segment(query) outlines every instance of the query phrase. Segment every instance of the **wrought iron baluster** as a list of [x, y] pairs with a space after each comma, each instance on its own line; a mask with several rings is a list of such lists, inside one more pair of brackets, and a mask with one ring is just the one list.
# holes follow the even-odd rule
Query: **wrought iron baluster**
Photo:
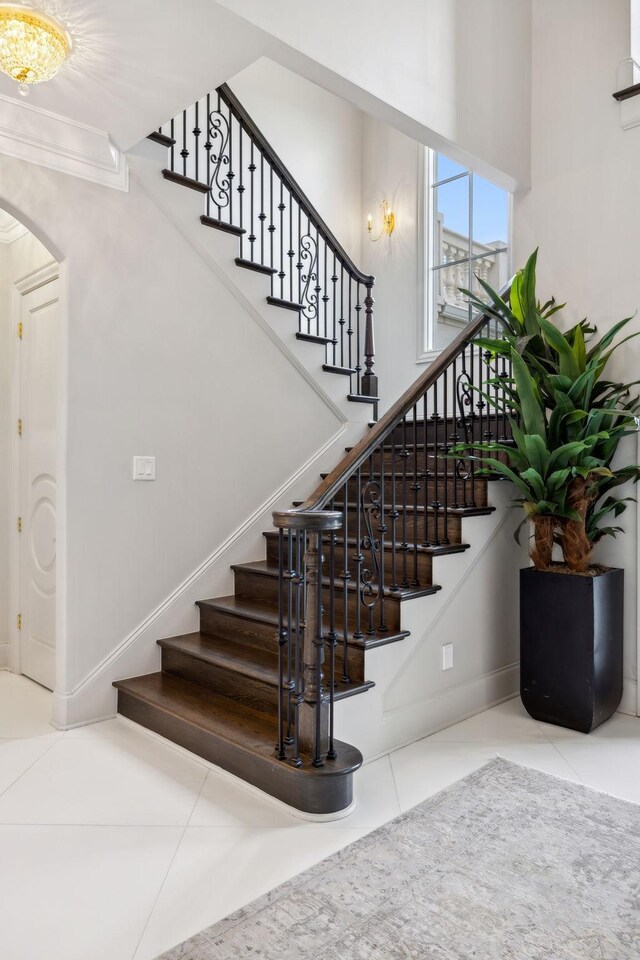
[[432, 417], [434, 425], [433, 448], [435, 452], [434, 465], [434, 498], [432, 502], [432, 536], [426, 541], [436, 546], [440, 544], [439, 532], [440, 482], [437, 457], [438, 434], [439, 430], [440, 418], [438, 411], [438, 388], [436, 383], [433, 389], [433, 407], [434, 411]]
[[[335, 558], [336, 534], [332, 529], [329, 533], [329, 626], [328, 634], [329, 648], [329, 677], [328, 681], [330, 702], [329, 703], [329, 743], [327, 755], [327, 759], [336, 759], [337, 755], [335, 748], [334, 734], [335, 722], [334, 716], [335, 690], [336, 681], [335, 676], [336, 667], [335, 662], [335, 655], [337, 640], [337, 636], [335, 628], [335, 583], [336, 573]], [[330, 510], [335, 511], [335, 500], [331, 499]]]
[[289, 246], [287, 254], [289, 261], [288, 269], [289, 277], [289, 301], [294, 303], [293, 288], [294, 279], [293, 281], [294, 262], [295, 254], [293, 236], [293, 198], [290, 193], [289, 200]]
[[350, 678], [348, 660], [348, 648], [349, 626], [348, 622], [349, 610], [349, 583], [351, 579], [349, 548], [348, 542], [349, 530], [348, 502], [349, 486], [349, 481], [342, 487], [343, 507], [343, 522], [342, 526], [343, 548], [343, 568], [341, 574], [343, 585], [343, 623], [342, 628], [343, 650], [343, 658], [342, 681], [350, 684]]
[[293, 743], [292, 728], [293, 719], [292, 710], [292, 692], [294, 688], [292, 638], [294, 619], [296, 613], [294, 598], [294, 583], [295, 571], [293, 565], [293, 531], [288, 528], [287, 543], [287, 561], [288, 567], [287, 580], [287, 609], [288, 625], [287, 648], [287, 689], [286, 720], [287, 732], [285, 742], [289, 745]]
[[402, 449], [401, 453], [402, 463], [401, 499], [402, 521], [402, 542], [401, 546], [402, 554], [402, 577], [401, 586], [405, 588], [409, 586], [408, 569], [408, 554], [407, 525], [407, 462], [409, 455], [407, 447], [407, 421], [405, 415], [402, 420]]
[[[274, 173], [273, 166], [270, 165], [270, 189], [269, 204], [270, 208], [268, 234], [269, 232], [269, 241], [270, 247], [269, 264], [270, 268], [274, 269], [274, 235], [276, 228], [274, 220]], [[271, 277], [271, 295], [274, 296], [275, 286], [274, 274], [272, 272]]]
[[[238, 187], [239, 203], [239, 227], [241, 231], [244, 231], [244, 194], [245, 190], [244, 181], [243, 152], [244, 129], [242, 122], [239, 122], [238, 141], [239, 139], [239, 183]], [[244, 259], [244, 232], [240, 234], [240, 257]]]
[[187, 160], [189, 156], [189, 151], [187, 147], [187, 110], [184, 110], [182, 116], [182, 148], [179, 155], [182, 157], [183, 165], [183, 176], [187, 177]]
[[[419, 443], [418, 430], [418, 408], [416, 403], [412, 408], [413, 426], [413, 482], [411, 486], [413, 493], [414, 532], [412, 540], [413, 564], [413, 585], [419, 586], [418, 556], [419, 530], [419, 496], [421, 487], [419, 479], [419, 454], [418, 447]], [[424, 523], [426, 524], [427, 513], [425, 510], [424, 519]]]
[[302, 760], [300, 756], [300, 716], [303, 699], [302, 652], [303, 627], [302, 622], [304, 607], [304, 590], [305, 576], [304, 565], [303, 532], [296, 528], [295, 534], [296, 574], [294, 582], [296, 595], [295, 600], [296, 609], [295, 622], [295, 652], [294, 656], [295, 664], [295, 683], [292, 695], [294, 718], [293, 756], [291, 760], [292, 764], [297, 767], [302, 766]]
[[284, 696], [285, 656], [285, 648], [287, 643], [291, 622], [290, 618], [285, 627], [284, 594], [284, 531], [281, 526], [278, 531], [279, 543], [278, 549], [279, 559], [279, 569], [278, 582], [279, 590], [278, 613], [278, 740], [276, 748], [276, 754], [279, 760], [284, 760], [286, 756], [284, 741], [284, 707], [283, 700]]
[[360, 598], [363, 581], [362, 577], [364, 558], [362, 552], [362, 511], [361, 502], [362, 480], [361, 468], [358, 468], [356, 474], [357, 477], [356, 486], [355, 511], [356, 515], [356, 553], [354, 558], [356, 574], [356, 587], [357, 589], [355, 607], [355, 629], [353, 635], [355, 639], [362, 639], [364, 635], [361, 628], [361, 607]]
[[[399, 515], [397, 507], [396, 492], [396, 470], [397, 448], [397, 427], [394, 427], [391, 434], [391, 508], [389, 515], [391, 522], [391, 590], [395, 591], [399, 590], [397, 575], [397, 522]], [[381, 448], [382, 454], [382, 470], [384, 470], [384, 461], [385, 453], [384, 442]]]
[[332, 362], [334, 366], [337, 366], [337, 347], [338, 343], [337, 334], [337, 283], [338, 279], [337, 272], [337, 260], [335, 250], [333, 253], [333, 272], [331, 277], [332, 289], [332, 354], [333, 358]]
[[[234, 225], [233, 208], [233, 202], [234, 196], [233, 185], [235, 177], [235, 168], [233, 142], [233, 124], [234, 118], [232, 112], [228, 111], [229, 147], [229, 170], [228, 174], [229, 190], [229, 224]], [[221, 113], [221, 106], [219, 108]]]
[[322, 300], [324, 307], [324, 337], [329, 340], [329, 335], [327, 315], [327, 305], [329, 300], [328, 291], [327, 249], [327, 244], [323, 237], [324, 255], [324, 283]]
[[360, 396], [362, 394], [361, 381], [362, 362], [361, 347], [361, 331], [360, 316], [362, 308], [361, 299], [361, 286], [359, 281], [357, 281], [356, 288], [356, 303], [355, 307], [356, 319], [356, 366], [355, 364], [356, 374], [357, 392]]
[[170, 147], [170, 168], [172, 172], [175, 172], [175, 120], [171, 118], [170, 127], [170, 136], [173, 142]]
[[[212, 147], [210, 122], [211, 112], [211, 95], [207, 93], [206, 102], [206, 112], [207, 138], [204, 145], [205, 157], [206, 182], [209, 183], [209, 175], [211, 167], [211, 153]], [[206, 195], [206, 216], [211, 217], [211, 190], [209, 189]]]
[[339, 320], [340, 334], [340, 366], [345, 367], [345, 348], [344, 335], [345, 331], [344, 304], [344, 288], [345, 268], [343, 263], [340, 270], [340, 316]]
[[248, 169], [250, 175], [249, 182], [250, 218], [250, 234], [248, 238], [250, 246], [250, 259], [253, 264], [255, 258], [255, 245], [256, 239], [254, 213], [255, 199], [255, 189], [254, 178], [256, 167], [254, 160], [254, 141], [250, 138], [250, 161]]
[[[450, 542], [449, 533], [448, 493], [447, 456], [448, 449], [447, 442], [447, 432], [449, 428], [449, 423], [448, 374], [448, 368], [445, 368], [443, 375], [443, 403], [444, 407], [443, 416], [444, 420], [443, 425], [443, 432], [442, 439], [444, 454], [443, 462], [444, 466], [444, 475], [442, 485], [442, 513], [443, 531], [441, 542], [447, 544]], [[436, 443], [436, 469], [439, 473], [438, 445]], [[436, 515], [436, 526], [438, 522], [438, 518]]]
[[193, 130], [193, 134], [195, 142], [194, 149], [195, 180], [199, 182], [199, 138], [202, 132], [199, 126], [199, 102], [196, 100], [195, 107], [195, 124]]
[[264, 154], [260, 151], [260, 211], [259, 215], [260, 227], [260, 261], [261, 265], [265, 266], [265, 221], [267, 216], [265, 212], [265, 190], [264, 167]]
[[278, 273], [278, 277], [280, 282], [280, 299], [284, 301], [284, 280], [285, 276], [284, 265], [284, 212], [285, 208], [284, 199], [284, 185], [282, 180], [280, 180], [280, 200], [278, 205], [278, 209], [280, 214], [279, 237], [280, 243], [280, 268]]

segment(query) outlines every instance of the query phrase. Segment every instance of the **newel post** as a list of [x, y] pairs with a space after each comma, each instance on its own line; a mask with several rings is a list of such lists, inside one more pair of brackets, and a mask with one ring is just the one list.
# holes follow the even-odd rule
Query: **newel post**
[[365, 336], [364, 341], [365, 371], [361, 380], [361, 392], [362, 396], [378, 397], [378, 378], [374, 371], [375, 357], [375, 347], [374, 330], [373, 307], [375, 302], [372, 293], [375, 278], [371, 277], [366, 284], [366, 296], [364, 301], [365, 309]]
[[296, 671], [297, 679], [291, 694], [295, 710], [296, 741], [302, 754], [311, 757], [313, 766], [322, 766], [329, 750], [329, 718], [332, 695], [332, 677], [326, 684], [323, 670], [325, 659], [325, 632], [323, 622], [323, 563], [322, 544], [325, 531], [334, 531], [342, 526], [342, 514], [336, 511], [300, 511], [274, 512], [274, 525], [280, 529], [297, 530], [306, 542], [304, 558], [305, 605], [302, 615], [304, 619], [300, 624], [288, 624], [289, 635], [298, 638], [297, 649], [292, 649], [292, 655], [300, 664], [300, 670]]

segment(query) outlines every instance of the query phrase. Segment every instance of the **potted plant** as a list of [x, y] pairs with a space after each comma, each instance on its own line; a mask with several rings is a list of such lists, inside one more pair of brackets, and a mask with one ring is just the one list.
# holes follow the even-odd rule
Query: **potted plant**
[[524, 518], [515, 534], [517, 539], [524, 525], [533, 529], [532, 566], [520, 571], [521, 697], [526, 710], [536, 719], [589, 733], [614, 713], [622, 697], [623, 617], [623, 569], [605, 567], [593, 562], [593, 548], [602, 537], [619, 533], [621, 528], [608, 522], [625, 511], [627, 498], [611, 493], [617, 486], [640, 478], [639, 465], [614, 462], [621, 438], [637, 430], [638, 397], [632, 394], [632, 385], [605, 379], [606, 366], [614, 350], [637, 333], [613, 343], [632, 318], [626, 318], [600, 338], [585, 320], [564, 332], [550, 319], [564, 307], [551, 300], [541, 305], [536, 296], [536, 251], [514, 278], [507, 300], [479, 279], [489, 299], [489, 305], [467, 290], [463, 291], [479, 309], [490, 314], [499, 324], [502, 336], [477, 338], [489, 362], [499, 355], [511, 360], [512, 374], [492, 378], [483, 399], [510, 420], [512, 442], [474, 442], [454, 450], [481, 462], [481, 471], [509, 479], [519, 491], [517, 502], [524, 510]]

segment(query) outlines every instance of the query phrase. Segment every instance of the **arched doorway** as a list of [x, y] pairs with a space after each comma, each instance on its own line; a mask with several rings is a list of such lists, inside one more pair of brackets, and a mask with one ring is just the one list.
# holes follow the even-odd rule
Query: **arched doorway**
[[58, 262], [47, 248], [10, 212], [0, 209], [0, 513], [0, 666], [27, 676], [49, 689], [55, 688], [57, 631], [56, 626], [57, 573], [56, 565], [57, 521], [59, 352], [60, 348], [60, 283]]

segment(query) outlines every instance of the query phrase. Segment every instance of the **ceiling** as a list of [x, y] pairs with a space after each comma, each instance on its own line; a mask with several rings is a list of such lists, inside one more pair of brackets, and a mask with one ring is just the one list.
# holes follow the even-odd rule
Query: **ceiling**
[[[129, 149], [155, 128], [206, 92], [211, 90], [268, 51], [270, 40], [267, 34], [209, 0], [100, 0], [34, 0], [32, 6], [55, 16], [67, 26], [73, 40], [73, 52], [54, 80], [33, 87], [26, 103], [109, 133], [113, 142], [122, 150]], [[0, 94], [24, 103], [11, 79], [0, 73]]]

